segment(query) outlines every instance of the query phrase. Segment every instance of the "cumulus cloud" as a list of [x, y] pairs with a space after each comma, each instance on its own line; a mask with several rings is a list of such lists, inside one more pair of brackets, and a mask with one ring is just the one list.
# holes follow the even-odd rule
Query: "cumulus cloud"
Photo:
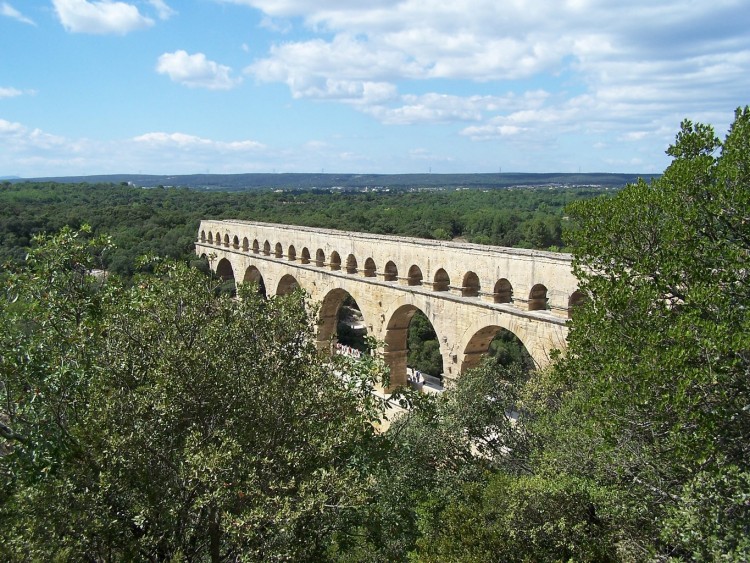
[[63, 26], [67, 31], [77, 33], [102, 34], [113, 34], [124, 35], [132, 31], [145, 28], [154, 25], [154, 21], [150, 18], [143, 16], [135, 5], [124, 2], [113, 2], [109, 0], [95, 1], [90, 2], [86, 0], [52, 0], [55, 10]]
[[[449, 3], [426, 3], [422, 0], [386, 0], [378, 3], [341, 0], [233, 0], [261, 11], [267, 17], [299, 20], [305, 23], [312, 38], [279, 43], [244, 70], [260, 81], [286, 83], [293, 97], [332, 100], [351, 104], [386, 124], [474, 122], [463, 129], [462, 135], [475, 140], [510, 138], [533, 132], [550, 135], [573, 131], [589, 133], [618, 130], [622, 139], [640, 135], [661, 136], [679, 123], [679, 116], [690, 115], [696, 118], [716, 118], [718, 111], [745, 102], [750, 72], [750, 13], [743, 0], [724, 0], [686, 5], [681, 0], [616, 2], [612, 0], [516, 0], [501, 3], [491, 0], [455, 0]], [[539, 84], [558, 82], [561, 94], [541, 100], [524, 99], [523, 93], [515, 100], [502, 100], [495, 96], [462, 95], [455, 86], [452, 93], [411, 93], [407, 85], [436, 79], [445, 84], [476, 83], [516, 84], [515, 92], [534, 92]], [[377, 85], [386, 95], [365, 97], [365, 84]]]
[[231, 78], [232, 69], [227, 66], [208, 60], [203, 53], [189, 54], [183, 50], [179, 50], [172, 53], [164, 53], [159, 57], [156, 69], [158, 73], [168, 75], [172, 81], [193, 88], [204, 88], [212, 90], [222, 90], [231, 89], [242, 80]]
[[11, 5], [7, 2], [2, 2], [0, 5], [0, 15], [1, 15], [15, 19], [20, 22], [36, 26], [35, 22], [29, 18], [25, 16], [17, 10]]

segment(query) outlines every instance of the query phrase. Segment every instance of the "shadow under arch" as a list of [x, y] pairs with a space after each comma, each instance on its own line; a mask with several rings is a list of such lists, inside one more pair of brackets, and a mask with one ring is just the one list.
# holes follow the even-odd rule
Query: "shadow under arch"
[[250, 265], [246, 270], [243, 279], [243, 284], [256, 284], [258, 293], [264, 297], [267, 297], [267, 293], [265, 283], [262, 274], [256, 266]]
[[275, 295], [280, 296], [288, 295], [292, 293], [301, 287], [299, 283], [295, 277], [290, 274], [286, 274], [279, 281]]

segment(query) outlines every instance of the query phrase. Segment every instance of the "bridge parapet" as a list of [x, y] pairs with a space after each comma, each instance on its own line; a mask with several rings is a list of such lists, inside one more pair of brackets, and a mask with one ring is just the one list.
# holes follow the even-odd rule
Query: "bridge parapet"
[[197, 244], [203, 252], [212, 247], [296, 263], [361, 278], [371, 278], [390, 283], [471, 299], [543, 313], [560, 318], [567, 318], [571, 307], [581, 299], [572, 271], [570, 254], [393, 236], [235, 220], [203, 220], [199, 228]]

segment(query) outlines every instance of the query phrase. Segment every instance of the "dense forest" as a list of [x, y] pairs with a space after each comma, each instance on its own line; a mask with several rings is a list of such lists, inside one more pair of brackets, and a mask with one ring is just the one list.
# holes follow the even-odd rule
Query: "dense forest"
[[[310, 314], [301, 293], [267, 299], [241, 285], [239, 301], [217, 292], [219, 281], [182, 262], [151, 258], [130, 279], [89, 275], [111, 260], [114, 250], [107, 235], [68, 227], [33, 240], [26, 259], [11, 262], [4, 273], [0, 342], [0, 557], [8, 561], [53, 560], [432, 562], [525, 561], [747, 561], [750, 557], [750, 194], [750, 108], [739, 109], [723, 142], [709, 126], [685, 121], [668, 153], [674, 160], [659, 179], [633, 183], [611, 196], [576, 200], [566, 207], [563, 225], [581, 290], [588, 296], [571, 319], [567, 351], [541, 372], [490, 361], [461, 375], [455, 386], [439, 396], [414, 394], [407, 389], [392, 398], [410, 409], [384, 432], [374, 430], [384, 407], [369, 390], [388, 373], [377, 356], [321, 358], [312, 343]], [[101, 193], [130, 193], [110, 186]]]
[[200, 219], [230, 218], [356, 231], [442, 239], [462, 238], [476, 243], [544, 249], [561, 249], [565, 205], [602, 193], [598, 188], [538, 188], [425, 192], [332, 193], [327, 191], [284, 191], [205, 192], [183, 188], [162, 188], [146, 189], [114, 184], [12, 183], [0, 183], [0, 260], [21, 260], [32, 235], [41, 232], [55, 232], [66, 225], [76, 228], [88, 223], [96, 233], [108, 233], [117, 247], [107, 256], [105, 266], [116, 274], [130, 276], [137, 256], [153, 253], [176, 258], [188, 256], [192, 251]]

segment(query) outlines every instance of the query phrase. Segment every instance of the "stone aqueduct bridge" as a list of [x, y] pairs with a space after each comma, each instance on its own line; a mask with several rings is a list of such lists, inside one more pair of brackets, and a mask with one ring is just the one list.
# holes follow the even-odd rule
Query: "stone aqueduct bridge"
[[391, 381], [394, 385], [406, 382], [407, 332], [414, 311], [420, 310], [429, 318], [438, 337], [445, 379], [451, 380], [478, 363], [501, 328], [514, 332], [540, 367], [548, 364], [551, 350], [565, 346], [568, 313], [580, 298], [569, 255], [556, 253], [330, 230], [231, 220], [203, 220], [199, 228], [195, 254], [208, 257], [212, 270], [225, 279], [234, 278], [237, 283], [256, 282], [271, 296], [286, 294], [301, 286], [321, 307], [317, 330], [318, 345], [322, 350], [332, 345], [336, 329], [338, 312], [348, 293], [360, 307], [368, 334], [385, 343], [383, 357], [391, 372]]

